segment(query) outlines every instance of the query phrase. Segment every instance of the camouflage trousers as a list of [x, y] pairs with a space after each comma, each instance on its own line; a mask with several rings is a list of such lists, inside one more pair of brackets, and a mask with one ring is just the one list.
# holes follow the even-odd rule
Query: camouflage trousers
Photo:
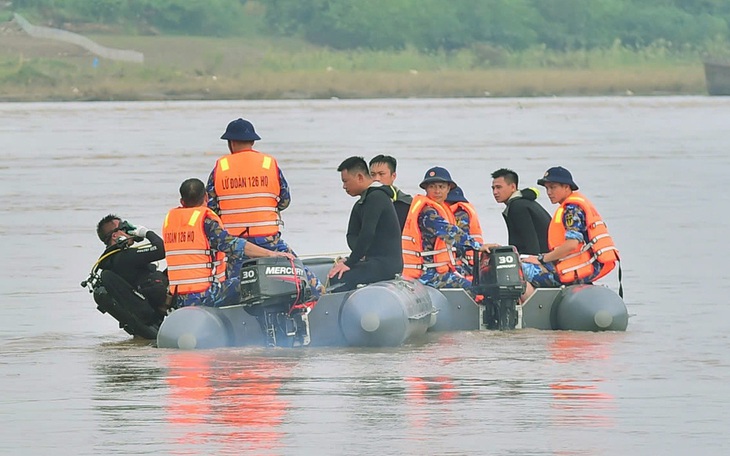
[[450, 271], [446, 273], [441, 274], [432, 269], [428, 269], [419, 279], [424, 285], [430, 286], [436, 288], [469, 288], [472, 284], [470, 280], [469, 280], [459, 273]]
[[526, 281], [536, 288], [557, 288], [566, 285], [591, 283], [600, 272], [602, 268], [601, 264], [597, 262], [594, 263], [594, 272], [586, 278], [577, 280], [570, 283], [562, 283], [559, 278], [554, 263], [537, 264], [524, 262], [522, 266], [523, 271]]
[[178, 295], [176, 303], [178, 307], [197, 306], [219, 307], [237, 304], [240, 300], [240, 280], [237, 276], [221, 283], [213, 282], [208, 290], [203, 292]]

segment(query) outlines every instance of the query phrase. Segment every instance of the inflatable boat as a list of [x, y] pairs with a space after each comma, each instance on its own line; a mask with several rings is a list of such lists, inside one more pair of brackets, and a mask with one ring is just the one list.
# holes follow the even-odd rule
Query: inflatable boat
[[539, 289], [522, 305], [517, 304], [525, 286], [518, 254], [512, 246], [495, 249], [480, 265], [473, 289], [433, 289], [416, 281], [399, 278], [367, 285], [352, 291], [327, 293], [315, 301], [309, 300], [303, 290], [307, 289], [304, 265], [323, 279], [335, 260], [326, 257], [292, 261], [282, 258], [266, 258], [248, 261], [241, 270], [241, 303], [226, 307], [188, 307], [177, 309], [167, 316], [159, 327], [156, 339], [159, 348], [199, 349], [249, 345], [286, 347], [321, 346], [397, 346], [424, 336], [427, 331], [502, 330], [529, 328], [553, 330], [606, 331], [625, 331], [628, 324], [628, 313], [622, 298], [610, 289], [599, 285], [579, 285], [553, 289]]

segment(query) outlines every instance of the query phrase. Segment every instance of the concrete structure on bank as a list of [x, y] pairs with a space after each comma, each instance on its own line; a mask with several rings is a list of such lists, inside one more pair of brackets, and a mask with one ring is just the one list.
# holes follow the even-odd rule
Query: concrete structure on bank
[[81, 35], [67, 31], [48, 27], [37, 26], [33, 25], [24, 18], [18, 14], [14, 12], [14, 20], [26, 33], [32, 37], [61, 41], [73, 44], [79, 46], [100, 57], [112, 60], [140, 63], [144, 63], [144, 55], [140, 52], [129, 50], [123, 50], [105, 47]]

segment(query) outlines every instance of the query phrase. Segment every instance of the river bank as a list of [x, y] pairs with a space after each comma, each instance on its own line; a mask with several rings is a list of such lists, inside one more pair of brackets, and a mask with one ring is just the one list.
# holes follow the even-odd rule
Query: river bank
[[411, 50], [396, 52], [339, 52], [313, 47], [291, 40], [278, 40], [158, 36], [92, 36], [96, 42], [119, 49], [131, 49], [144, 53], [144, 64], [116, 62], [99, 58], [84, 49], [71, 44], [29, 37], [9, 22], [0, 31], [4, 45], [0, 52], [0, 101], [203, 100], [228, 99], [404, 98], [671, 95], [697, 95], [706, 93], [701, 60], [689, 58], [673, 59], [620, 49], [572, 55], [539, 54], [503, 55], [488, 50], [439, 55], [423, 55]]

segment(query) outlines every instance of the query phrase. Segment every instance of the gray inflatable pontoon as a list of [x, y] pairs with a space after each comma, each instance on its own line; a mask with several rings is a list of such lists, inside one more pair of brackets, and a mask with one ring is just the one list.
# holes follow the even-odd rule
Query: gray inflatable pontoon
[[[269, 305], [265, 302], [224, 307], [187, 307], [175, 310], [163, 322], [157, 335], [157, 346], [163, 348], [198, 349], [234, 346], [398, 346], [424, 336], [427, 331], [456, 331], [494, 329], [494, 309], [499, 308], [490, 297], [478, 304], [465, 289], [436, 289], [424, 286], [420, 282], [398, 278], [361, 287], [353, 291], [325, 294], [313, 305], [300, 306], [293, 312], [290, 303]], [[510, 328], [531, 328], [551, 330], [604, 331], [625, 331], [628, 324], [628, 312], [622, 299], [610, 289], [597, 285], [576, 285], [555, 289], [539, 289], [521, 306], [515, 304], [516, 300], [502, 300], [515, 315]], [[319, 277], [324, 277], [333, 263], [332, 258], [313, 258], [302, 262]], [[271, 259], [259, 260], [254, 276], [263, 278], [268, 270], [281, 271], [281, 267], [265, 267]], [[307, 284], [302, 272], [300, 279]]]

